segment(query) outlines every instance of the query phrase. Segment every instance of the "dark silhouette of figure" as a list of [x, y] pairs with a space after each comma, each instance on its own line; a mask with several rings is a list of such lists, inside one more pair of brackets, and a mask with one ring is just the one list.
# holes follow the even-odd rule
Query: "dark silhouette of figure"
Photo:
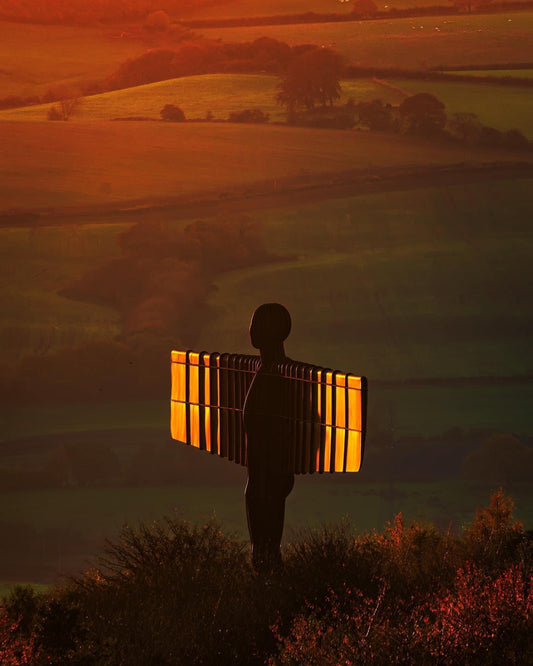
[[270, 573], [281, 566], [280, 546], [284, 523], [285, 501], [294, 484], [294, 475], [291, 470], [290, 461], [291, 446], [288, 416], [289, 402], [286, 382], [280, 371], [280, 365], [291, 360], [286, 357], [283, 344], [291, 330], [291, 319], [287, 310], [280, 304], [269, 303], [260, 306], [253, 315], [250, 326], [251, 344], [260, 351], [261, 363], [247, 394], [243, 410], [244, 429], [247, 443], [247, 457], [248, 479], [245, 493], [248, 526], [252, 548], [252, 562], [255, 570]]

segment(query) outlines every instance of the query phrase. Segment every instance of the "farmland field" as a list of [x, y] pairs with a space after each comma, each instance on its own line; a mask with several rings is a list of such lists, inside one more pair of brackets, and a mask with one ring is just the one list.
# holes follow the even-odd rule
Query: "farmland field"
[[266, 36], [282, 40], [290, 44], [314, 43], [332, 47], [345, 55], [349, 62], [376, 67], [396, 67], [418, 69], [432, 67], [470, 64], [474, 66], [490, 63], [522, 63], [531, 61], [530, 43], [533, 32], [533, 12], [512, 12], [492, 15], [411, 18], [405, 19], [300, 25], [201, 29], [205, 37], [220, 38], [226, 41], [244, 41]]
[[[340, 14], [352, 12], [353, 4], [350, 0], [270, 0], [267, 4], [261, 3], [256, 0], [229, 0], [217, 7], [202, 6], [187, 11], [185, 18], [208, 18], [229, 17], [268, 16], [311, 12], [322, 13], [335, 13]], [[419, 7], [434, 6], [439, 3], [435, 0], [378, 0], [376, 4], [379, 10], [410, 8], [415, 6]]]
[[76, 89], [82, 82], [102, 80], [112, 72], [124, 61], [145, 51], [147, 47], [138, 41], [116, 38], [111, 35], [117, 31], [110, 27], [94, 27], [43, 25], [37, 25], [0, 21], [0, 60], [2, 64], [0, 71], [0, 96], [44, 94], [48, 89]]
[[7, 121], [0, 123], [3, 158], [0, 168], [0, 198], [4, 209], [26, 210], [36, 207], [82, 206], [131, 201], [156, 201], [171, 197], [221, 194], [227, 189], [238, 187], [242, 190], [259, 181], [269, 181], [274, 192], [277, 179], [358, 169], [485, 162], [518, 157], [503, 151], [475, 151], [463, 146], [429, 143], [386, 134], [295, 128], [271, 125], [263, 126], [207, 123], [119, 122], [83, 121], [68, 123], [38, 122], [30, 123]]

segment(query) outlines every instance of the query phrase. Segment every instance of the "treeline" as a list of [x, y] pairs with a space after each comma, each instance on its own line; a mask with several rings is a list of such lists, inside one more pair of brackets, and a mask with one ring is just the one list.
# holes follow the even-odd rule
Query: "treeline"
[[0, 607], [0, 660], [8, 666], [23, 664], [41, 665], [126, 664], [133, 666], [194, 664], [318, 664], [325, 666], [344, 664], [440, 664], [498, 666], [502, 664], [530, 664], [533, 660], [533, 533], [513, 518], [513, 501], [500, 490], [492, 496], [489, 506], [478, 509], [474, 520], [459, 534], [438, 531], [432, 524], [407, 523], [399, 513], [382, 531], [358, 535], [350, 522], [309, 532], [285, 547], [283, 568], [267, 577], [259, 576], [252, 569], [245, 544], [223, 533], [214, 521], [195, 526], [174, 517], [138, 527], [125, 527], [118, 539], [108, 543], [98, 566], [60, 587], [38, 596], [30, 587], [17, 587]]
[[185, 76], [209, 73], [265, 73], [278, 74], [287, 68], [290, 62], [307, 50], [316, 49], [316, 45], [300, 45], [291, 47], [284, 42], [266, 37], [261, 37], [252, 42], [228, 43], [202, 38], [184, 42], [175, 49], [160, 48], [151, 50], [138, 57], [130, 59], [121, 65], [103, 84], [103, 90], [117, 89]]
[[206, 299], [214, 290], [213, 280], [220, 272], [283, 259], [268, 252], [260, 223], [246, 216], [234, 218], [196, 221], [179, 231], [170, 230], [157, 223], [138, 223], [117, 237], [122, 256], [94, 268], [73, 284], [66, 286], [61, 295], [71, 298], [113, 307], [121, 314], [121, 333], [119, 339], [88, 342], [75, 347], [65, 347], [47, 355], [29, 354], [15, 364], [0, 363], [0, 394], [6, 402], [107, 400], [166, 397], [168, 393], [169, 352], [173, 347], [193, 347], [197, 334], [211, 315]]
[[42, 95], [24, 96], [8, 96], [0, 99], [0, 108], [12, 108], [54, 102], [65, 98], [90, 95], [186, 76], [210, 73], [264, 73], [279, 74], [287, 68], [290, 62], [307, 51], [317, 49], [316, 45], [308, 44], [291, 47], [284, 42], [266, 37], [258, 38], [252, 42], [234, 43], [226, 43], [185, 34], [179, 44], [170, 48], [153, 48], [134, 58], [129, 59], [104, 81], [82, 83], [77, 91], [68, 91], [60, 89], [51, 89]]
[[378, 99], [356, 103], [351, 99], [344, 106], [316, 107], [306, 111], [289, 111], [287, 123], [299, 126], [323, 128], [349, 129], [357, 126], [372, 131], [386, 132], [409, 135], [436, 141], [452, 142], [481, 147], [506, 150], [531, 150], [532, 145], [520, 130], [514, 129], [503, 131], [484, 125], [474, 113], [457, 113], [447, 116], [444, 103], [430, 93], [420, 93], [406, 97], [398, 107]]

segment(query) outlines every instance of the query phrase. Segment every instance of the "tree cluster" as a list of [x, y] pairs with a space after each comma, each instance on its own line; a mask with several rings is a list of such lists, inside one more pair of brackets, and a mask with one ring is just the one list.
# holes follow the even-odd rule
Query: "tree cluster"
[[339, 54], [329, 48], [314, 47], [298, 54], [290, 63], [286, 69], [280, 81], [276, 99], [291, 114], [301, 109], [312, 111], [317, 104], [323, 107], [332, 106], [334, 101], [340, 97], [340, 79], [343, 69], [343, 59]]
[[261, 37], [252, 42], [228, 43], [202, 38], [197, 38], [185, 41], [175, 48], [154, 48], [137, 57], [127, 60], [103, 84], [102, 89], [110, 90], [141, 85], [157, 81], [205, 73], [235, 72], [248, 73], [261, 72], [278, 73], [284, 70], [298, 52], [298, 47], [290, 47], [286, 43], [266, 37]]
[[[501, 131], [482, 124], [475, 113], [457, 113], [447, 117], [444, 103], [430, 93], [419, 93], [406, 97], [398, 107], [378, 99], [356, 103], [351, 99], [344, 106], [318, 107], [312, 105], [308, 111], [294, 111], [295, 105], [288, 114], [288, 123], [298, 125], [331, 128], [351, 128], [357, 126], [373, 131], [388, 132], [410, 135], [433, 140], [452, 141], [475, 146], [515, 150], [527, 150], [531, 148], [531, 144], [521, 131], [516, 129]], [[309, 108], [304, 98], [300, 97], [298, 102], [301, 109]], [[278, 95], [279, 103], [287, 104]], [[296, 95], [296, 87], [292, 93]]]

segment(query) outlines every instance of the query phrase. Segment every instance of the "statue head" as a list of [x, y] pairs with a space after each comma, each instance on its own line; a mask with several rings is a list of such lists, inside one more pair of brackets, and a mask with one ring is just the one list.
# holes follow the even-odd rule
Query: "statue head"
[[251, 342], [254, 347], [258, 349], [271, 349], [279, 347], [288, 336], [291, 329], [291, 318], [289, 313], [283, 305], [276, 303], [267, 303], [258, 307], [253, 314], [250, 325], [250, 332]]

